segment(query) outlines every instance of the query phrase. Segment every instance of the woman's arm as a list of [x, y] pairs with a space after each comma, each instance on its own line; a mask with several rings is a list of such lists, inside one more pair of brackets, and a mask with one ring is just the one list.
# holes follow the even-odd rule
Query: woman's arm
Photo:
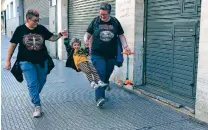
[[130, 54], [131, 51], [127, 43], [125, 36], [122, 34], [123, 35], [119, 35], [120, 40], [125, 51], [125, 52], [129, 52]]
[[8, 70], [10, 70], [11, 66], [11, 58], [15, 49], [17, 45], [18, 44], [12, 43], [10, 43], [8, 50], [6, 61], [5, 69], [6, 68]]

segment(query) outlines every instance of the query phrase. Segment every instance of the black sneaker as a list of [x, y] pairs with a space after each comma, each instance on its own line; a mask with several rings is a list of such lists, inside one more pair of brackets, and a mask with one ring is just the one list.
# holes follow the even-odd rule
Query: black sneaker
[[105, 97], [104, 100], [105, 98], [105, 103], [109, 101], [109, 99]]
[[100, 107], [104, 105], [106, 101], [106, 99], [104, 98], [102, 98], [98, 100], [97, 103], [97, 107]]

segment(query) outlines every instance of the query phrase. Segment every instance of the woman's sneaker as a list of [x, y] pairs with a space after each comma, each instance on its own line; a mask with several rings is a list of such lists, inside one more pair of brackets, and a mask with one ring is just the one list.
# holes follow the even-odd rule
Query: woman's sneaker
[[97, 103], [97, 107], [101, 107], [105, 104], [106, 100], [105, 98], [102, 98], [98, 100]]
[[91, 87], [95, 89], [99, 87], [98, 83], [97, 85], [94, 81], [92, 82], [91, 83]]
[[108, 84], [106, 88], [106, 91], [110, 91], [111, 90], [111, 86]]
[[98, 85], [101, 87], [105, 87], [109, 84], [107, 84], [102, 81], [98, 81]]
[[36, 118], [41, 117], [41, 113], [42, 115], [41, 110], [41, 106], [35, 106], [35, 110], [33, 114], [33, 117]]

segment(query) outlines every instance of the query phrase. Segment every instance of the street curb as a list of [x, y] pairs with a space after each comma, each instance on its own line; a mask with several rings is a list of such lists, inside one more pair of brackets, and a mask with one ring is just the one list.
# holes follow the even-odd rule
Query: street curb
[[170, 105], [177, 108], [181, 108], [183, 106], [181, 104], [174, 102], [170, 100], [164, 98], [160, 96], [158, 96], [154, 94], [153, 94], [141, 89], [135, 89], [135, 91], [140, 91], [142, 95], [143, 94], [146, 95], [150, 97], [158, 100], [162, 102]]
[[[161, 103], [165, 105], [167, 105], [173, 108], [178, 111], [183, 113], [193, 118], [196, 120], [195, 117], [195, 110], [186, 106], [184, 106], [180, 104], [173, 101], [167, 99], [160, 96], [158, 96], [149, 92], [146, 91], [142, 89], [130, 87], [131, 86], [125, 86], [123, 87], [117, 84], [113, 83], [116, 86], [125, 90], [126, 91], [133, 93], [133, 94], [145, 96], [157, 102]], [[201, 122], [200, 120], [199, 122]]]

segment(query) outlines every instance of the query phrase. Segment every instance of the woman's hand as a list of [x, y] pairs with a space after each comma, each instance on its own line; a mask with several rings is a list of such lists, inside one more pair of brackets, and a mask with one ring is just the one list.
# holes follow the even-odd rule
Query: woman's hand
[[5, 69], [10, 70], [11, 68], [11, 61], [9, 61], [7, 60], [5, 65]]
[[60, 32], [63, 36], [68, 36], [68, 33], [66, 29], [65, 29]]
[[130, 48], [128, 46], [124, 48], [124, 51], [130, 54], [131, 52]]

